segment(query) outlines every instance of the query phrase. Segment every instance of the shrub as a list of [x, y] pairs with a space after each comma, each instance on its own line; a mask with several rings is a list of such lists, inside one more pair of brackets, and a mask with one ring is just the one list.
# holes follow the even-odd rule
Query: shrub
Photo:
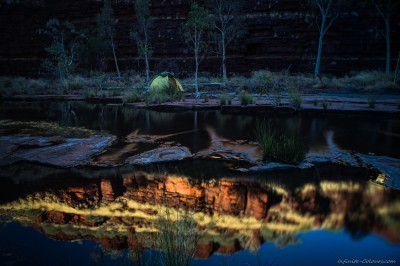
[[246, 78], [242, 76], [235, 76], [229, 79], [227, 86], [232, 87], [237, 87], [241, 89], [242, 89], [249, 86], [249, 79]]
[[304, 160], [306, 152], [304, 145], [298, 137], [289, 135], [276, 129], [272, 124], [267, 125], [264, 120], [263, 122], [258, 122], [255, 129], [255, 135], [263, 154], [263, 160], [269, 159], [281, 161], [288, 163], [298, 163]]
[[87, 98], [91, 98], [96, 97], [96, 93], [92, 90], [86, 90], [85, 93], [85, 97]]
[[77, 91], [81, 91], [87, 88], [94, 87], [96, 87], [96, 85], [94, 81], [90, 79], [85, 78], [81, 76], [75, 75], [77, 76], [69, 76], [65, 81], [65, 86], [68, 90]]
[[17, 77], [11, 80], [11, 86], [13, 90], [20, 91], [26, 91], [28, 88], [29, 81], [26, 78], [22, 77]]
[[245, 91], [242, 91], [239, 95], [239, 100], [240, 98], [241, 105], [245, 105], [252, 104], [253, 102], [253, 98], [252, 94], [249, 93]]
[[301, 107], [302, 101], [302, 95], [300, 91], [295, 89], [290, 91], [289, 92], [289, 100], [291, 104], [295, 109], [299, 109]]
[[268, 94], [273, 85], [273, 75], [270, 71], [262, 70], [258, 70], [260, 71], [256, 71], [252, 72], [252, 78], [254, 78], [256, 82], [256, 86], [255, 89], [261, 94]]
[[386, 81], [390, 82], [392, 79], [392, 74], [387, 74], [383, 72], [379, 71], [361, 71], [348, 78], [351, 82], [361, 86], [365, 86], [374, 85], [379, 82]]

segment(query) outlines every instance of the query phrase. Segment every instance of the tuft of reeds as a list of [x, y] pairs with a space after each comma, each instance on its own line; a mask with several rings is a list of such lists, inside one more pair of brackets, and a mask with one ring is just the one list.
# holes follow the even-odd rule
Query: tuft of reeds
[[301, 107], [302, 101], [302, 94], [299, 90], [295, 89], [294, 89], [290, 91], [289, 92], [289, 100], [291, 104], [295, 109], [299, 109]]
[[265, 121], [261, 122], [258, 122], [255, 129], [255, 135], [261, 149], [263, 153], [263, 160], [275, 160], [284, 162], [289, 163], [299, 163], [305, 159], [306, 150], [304, 145], [300, 139], [296, 136], [290, 135], [279, 130], [274, 126], [271, 123], [267, 125]]

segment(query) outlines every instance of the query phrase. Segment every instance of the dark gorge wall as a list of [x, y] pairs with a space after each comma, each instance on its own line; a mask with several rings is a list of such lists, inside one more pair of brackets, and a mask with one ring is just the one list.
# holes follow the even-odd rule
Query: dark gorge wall
[[[248, 31], [238, 41], [228, 48], [228, 73], [241, 73], [246, 74], [253, 70], [266, 68], [275, 71], [286, 69], [290, 66], [291, 72], [312, 72], [315, 59], [318, 35], [313, 12], [304, 1], [284, 0], [252, 0], [245, 3], [243, 18]], [[0, 1], [0, 75], [39, 75], [41, 61], [45, 56], [44, 47], [49, 46], [50, 41], [36, 31], [44, 27], [49, 18], [71, 21], [79, 29], [96, 27], [96, 15], [102, 7], [102, 1], [88, 0], [66, 0], [62, 1], [46, 0], [26, 1]], [[353, 7], [336, 21], [326, 35], [323, 54], [322, 72], [336, 74], [365, 69], [384, 69], [385, 44], [382, 32], [385, 24], [370, 1], [353, 1]], [[193, 60], [191, 51], [184, 45], [179, 29], [186, 18], [190, 2], [186, 0], [174, 0], [172, 1], [151, 1], [151, 13], [154, 17], [152, 42], [154, 53], [151, 61], [152, 69], [157, 71], [169, 67], [183, 75], [193, 73]], [[114, 14], [117, 20], [117, 54], [121, 68], [124, 72], [128, 70], [143, 71], [143, 65], [138, 59], [135, 43], [130, 39], [129, 33], [135, 24], [134, 1], [125, 0], [113, 1]], [[394, 66], [400, 46], [400, 16], [392, 15], [392, 65]], [[210, 53], [199, 67], [202, 72], [219, 73], [220, 66], [218, 58]], [[108, 69], [113, 70], [113, 64], [110, 60]]]

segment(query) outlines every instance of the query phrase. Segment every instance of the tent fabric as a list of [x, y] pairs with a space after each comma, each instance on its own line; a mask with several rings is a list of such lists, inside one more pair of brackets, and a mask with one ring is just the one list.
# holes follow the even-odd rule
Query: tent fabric
[[174, 78], [174, 77], [171, 73], [167, 72], [162, 72], [155, 78], [153, 80], [150, 84], [149, 89], [149, 91], [154, 91], [159, 92], [164, 91], [170, 94], [173, 94], [180, 91], [184, 91], [183, 87], [182, 86], [178, 80]]

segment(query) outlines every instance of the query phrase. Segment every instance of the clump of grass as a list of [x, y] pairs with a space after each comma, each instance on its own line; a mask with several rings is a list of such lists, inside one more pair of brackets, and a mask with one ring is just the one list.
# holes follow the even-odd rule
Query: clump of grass
[[253, 98], [252, 94], [249, 93], [245, 91], [241, 91], [241, 93], [239, 95], [239, 99], [241, 103], [241, 105], [245, 105], [252, 104], [253, 102]]
[[219, 101], [221, 106], [224, 105], [231, 105], [232, 101], [232, 99], [228, 94], [224, 94], [219, 97]]
[[289, 135], [276, 129], [276, 127], [271, 124], [267, 124], [263, 121], [256, 124], [255, 132], [256, 138], [263, 153], [263, 160], [275, 160], [284, 162], [289, 163], [299, 163], [305, 159], [306, 150], [304, 145], [299, 138], [295, 136]]
[[281, 106], [282, 96], [280, 91], [276, 90], [274, 93], [274, 97], [273, 99], [274, 103], [276, 106], [280, 106], [280, 104]]
[[92, 90], [86, 90], [84, 95], [85, 95], [86, 98], [91, 98], [96, 97], [96, 92], [95, 92]]
[[328, 107], [328, 103], [326, 98], [324, 97], [321, 103], [321, 105], [325, 111]]
[[390, 82], [392, 78], [392, 74], [387, 74], [383, 72], [377, 71], [362, 71], [355, 74], [349, 78], [353, 83], [363, 86], [369, 86], [374, 85], [380, 82], [386, 81]]
[[204, 96], [204, 103], [210, 102], [209, 101], [209, 96], [210, 95], [206, 94]]
[[229, 79], [228, 83], [225, 85], [228, 87], [233, 87], [242, 89], [243, 88], [248, 87], [249, 79], [242, 76], [233, 76], [233, 77]]
[[289, 91], [289, 100], [291, 104], [295, 109], [299, 109], [301, 107], [302, 101], [302, 94], [299, 90], [295, 89]]
[[165, 91], [157, 91], [153, 90], [155, 91], [148, 91], [145, 95], [145, 96], [144, 100], [147, 105], [154, 104], [160, 104], [166, 102], [183, 99], [183, 93], [179, 91], [173, 92], [174, 93], [169, 93]]
[[376, 102], [376, 98], [372, 96], [370, 98], [369, 96], [367, 100], [368, 104], [368, 107], [372, 109], [376, 108], [375, 107]]
[[256, 81], [255, 88], [260, 94], [268, 94], [270, 91], [273, 85], [273, 74], [269, 71], [263, 70], [260, 70], [252, 72], [252, 78]]
[[123, 99], [124, 103], [132, 103], [141, 102], [143, 101], [142, 94], [137, 90], [133, 90], [124, 95]]

